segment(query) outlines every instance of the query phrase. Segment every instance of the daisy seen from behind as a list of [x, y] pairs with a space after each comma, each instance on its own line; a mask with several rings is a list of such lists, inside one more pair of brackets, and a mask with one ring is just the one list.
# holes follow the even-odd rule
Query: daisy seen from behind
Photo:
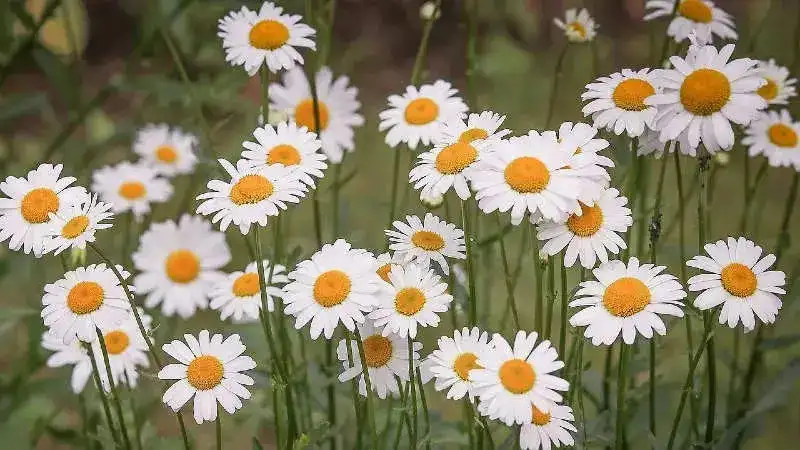
[[167, 179], [160, 176], [155, 168], [126, 161], [113, 166], [107, 166], [97, 170], [92, 175], [92, 191], [96, 192], [104, 202], [112, 204], [112, 210], [116, 215], [130, 210], [137, 220], [141, 220], [144, 215], [150, 212], [152, 203], [166, 203], [173, 194], [173, 187]]
[[[261, 298], [260, 281], [256, 262], [250, 262], [243, 271], [234, 271], [215, 283], [210, 293], [210, 308], [220, 312], [220, 319], [224, 321], [232, 317], [234, 323], [250, 322], [259, 321], [259, 313], [262, 307]], [[263, 260], [264, 275], [270, 283], [267, 287], [267, 307], [270, 312], [274, 311], [274, 297], [283, 297], [283, 291], [281, 286], [289, 282], [285, 267], [278, 264], [272, 269], [269, 260]], [[269, 277], [270, 272], [272, 276], [270, 281]]]
[[97, 201], [96, 195], [85, 195], [81, 202], [70, 206], [61, 216], [51, 213], [50, 218], [51, 228], [48, 233], [52, 238], [47, 245], [46, 252], [53, 251], [56, 255], [69, 248], [84, 249], [87, 243], [95, 242], [95, 231], [111, 228], [112, 224], [105, 221], [113, 218], [112, 208], [111, 204]]
[[785, 105], [792, 97], [796, 96], [796, 78], [790, 78], [790, 73], [788, 68], [778, 65], [773, 58], [767, 61], [758, 61], [757, 70], [766, 83], [757, 90], [758, 94], [771, 105]]
[[466, 259], [466, 245], [463, 230], [459, 229], [453, 224], [448, 223], [431, 213], [427, 213], [422, 221], [416, 216], [407, 216], [405, 222], [397, 221], [393, 223], [394, 229], [384, 231], [390, 242], [389, 248], [394, 251], [397, 257], [405, 263], [413, 261], [425, 268], [432, 266], [430, 261], [435, 261], [446, 275], [450, 273], [446, 258], [461, 259]]
[[767, 157], [770, 165], [776, 167], [793, 166], [796, 170], [800, 170], [800, 122], [794, 121], [787, 109], [779, 112], [773, 111], [762, 112], [757, 119], [752, 122], [746, 130], [746, 134], [741, 143], [749, 147], [748, 151], [750, 156], [762, 154]]
[[583, 8], [579, 10], [572, 8], [565, 11], [565, 20], [562, 21], [560, 18], [554, 18], [554, 22], [559, 28], [563, 30], [565, 35], [570, 42], [581, 43], [592, 41], [596, 36], [597, 25], [594, 20], [590, 15], [587, 9]]
[[323, 178], [323, 170], [327, 167], [325, 155], [318, 152], [322, 145], [320, 141], [316, 139], [316, 135], [304, 127], [299, 127], [294, 123], [282, 122], [273, 128], [270, 124], [255, 129], [253, 135], [257, 142], [246, 141], [242, 144], [245, 149], [241, 154], [242, 158], [251, 161], [256, 168], [280, 164], [289, 169], [294, 176], [304, 184], [311, 188], [315, 187], [314, 178]]
[[532, 420], [522, 425], [520, 433], [520, 449], [525, 450], [549, 449], [552, 447], [571, 446], [575, 444], [571, 433], [578, 432], [573, 423], [575, 419], [572, 409], [568, 406], [556, 404], [546, 411], [539, 410], [536, 406], [532, 406]]
[[401, 267], [404, 265], [402, 259], [398, 258], [397, 254], [393, 254], [389, 252], [385, 252], [376, 256], [374, 266], [375, 272], [381, 279], [387, 283], [391, 283], [389, 276], [389, 274], [394, 267]]
[[491, 351], [488, 341], [488, 333], [479, 331], [478, 327], [466, 328], [454, 330], [453, 337], [445, 336], [440, 337], [437, 342], [437, 347], [426, 359], [425, 365], [430, 373], [435, 379], [434, 386], [437, 391], [447, 390], [446, 398], [456, 400], [460, 400], [467, 394], [471, 401], [475, 395], [473, 383], [470, 376], [473, 370], [482, 368], [477, 362], [479, 355], [485, 352]]
[[676, 1], [680, 2], [675, 15], [668, 26], [667, 35], [671, 37], [678, 43], [688, 39], [693, 32], [702, 43], [711, 43], [715, 35], [724, 40], [736, 40], [738, 36], [731, 15], [716, 6], [713, 2], [706, 0], [648, 0], [644, 6], [648, 11], [643, 20], [647, 21], [663, 17], [669, 18], [673, 16]]
[[653, 71], [646, 68], [638, 71], [627, 69], [597, 79], [593, 82], [586, 85], [586, 90], [581, 96], [582, 101], [590, 101], [581, 109], [585, 117], [591, 115], [595, 127], [608, 129], [619, 136], [624, 130], [629, 137], [636, 137], [641, 136], [647, 128], [651, 127], [657, 113], [656, 107], [644, 104], [646, 99], [658, 91], [658, 79]]
[[478, 159], [480, 153], [487, 151], [492, 147], [493, 141], [480, 139], [469, 141], [438, 141], [432, 150], [420, 153], [417, 157], [418, 161], [416, 166], [409, 172], [409, 181], [415, 189], [421, 189], [421, 197], [431, 197], [439, 195], [445, 195], [452, 187], [461, 200], [467, 200], [471, 195], [466, 174]]
[[133, 151], [140, 156], [143, 163], [154, 168], [158, 173], [168, 177], [191, 173], [197, 163], [196, 148], [198, 144], [196, 136], [184, 132], [178, 128], [172, 128], [166, 124], [149, 124], [138, 131], [133, 146]]

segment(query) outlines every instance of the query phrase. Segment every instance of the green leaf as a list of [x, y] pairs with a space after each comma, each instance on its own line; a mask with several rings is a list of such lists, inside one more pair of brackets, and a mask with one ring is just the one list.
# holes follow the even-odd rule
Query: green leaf
[[260, 444], [259, 440], [255, 437], [253, 437], [252, 440], [252, 450], [264, 450], [262, 445]]
[[45, 94], [41, 93], [33, 94], [17, 94], [6, 97], [0, 103], [0, 124], [25, 116], [37, 113], [47, 104], [47, 98]]

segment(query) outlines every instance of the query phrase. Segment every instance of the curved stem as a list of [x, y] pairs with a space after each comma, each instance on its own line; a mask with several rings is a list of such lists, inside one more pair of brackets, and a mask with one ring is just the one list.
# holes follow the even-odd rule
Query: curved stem
[[419, 368], [416, 369], [416, 381], [418, 385], [420, 395], [420, 399], [422, 404], [423, 410], [423, 419], [425, 427], [425, 449], [430, 450], [430, 442], [431, 438], [430, 433], [431, 432], [430, 425], [430, 420], [427, 402], [424, 390], [424, 387], [421, 376], [421, 372]]
[[615, 439], [615, 450], [622, 450], [625, 438], [625, 396], [626, 384], [628, 376], [627, 371], [627, 361], [628, 345], [622, 342], [620, 343], [619, 362], [617, 376], [618, 391], [617, 392], [617, 409], [616, 416]]
[[[506, 288], [507, 294], [507, 302], [512, 314], [512, 318], [515, 326], [515, 332], [521, 329], [518, 312], [516, 305], [512, 275], [509, 267], [507, 251], [505, 243], [505, 235], [501, 235], [498, 240], [500, 247], [501, 260]], [[495, 215], [498, 227], [498, 228], [502, 228], [501, 226], [499, 213]]]
[[417, 415], [416, 384], [414, 381], [414, 375], [413, 342], [409, 334], [407, 337], [408, 353], [408, 368], [409, 372], [410, 394], [409, 400], [411, 404], [412, 418], [412, 427], [411, 425], [412, 432], [410, 438], [410, 443], [412, 447], [416, 447], [418, 434], [417, 431]]
[[83, 343], [84, 349], [89, 353], [93, 377], [100, 396], [104, 412], [108, 426], [116, 447], [121, 447], [119, 440], [119, 436], [115, 427], [107, 397], [103, 387], [96, 357], [91, 345], [87, 343]]
[[466, 252], [466, 263], [469, 294], [469, 323], [471, 327], [477, 325], [477, 310], [476, 283], [474, 271], [474, 258], [471, 231], [471, 221], [467, 209], [465, 200], [460, 200], [462, 225], [465, 238]]
[[375, 419], [375, 413], [373, 401], [373, 395], [372, 386], [367, 364], [362, 338], [357, 326], [354, 331], [362, 368], [362, 375], [365, 380], [365, 384], [367, 397], [367, 414], [371, 431], [371, 435], [373, 448], [378, 449], [377, 430]]
[[561, 291], [560, 320], [561, 325], [559, 332], [559, 352], [563, 353], [565, 351], [566, 341], [566, 334], [568, 322], [567, 315], [568, 315], [567, 308], [568, 303], [567, 298], [567, 271], [564, 262], [564, 256], [562, 253], [560, 260], [560, 287]]
[[109, 382], [112, 397], [112, 401], [117, 415], [120, 429], [120, 433], [125, 449], [130, 450], [131, 446], [124, 417], [121, 406], [120, 399], [111, 367], [107, 349], [103, 333], [97, 328], [95, 329], [98, 339], [102, 354], [107, 377]]
[[705, 332], [696, 353], [690, 358], [689, 367], [683, 386], [675, 416], [673, 420], [672, 427], [670, 433], [666, 450], [672, 450], [674, 445], [683, 410], [687, 399], [690, 393], [693, 389], [694, 374], [700, 359], [703, 354], [711, 334]]
[[564, 45], [558, 55], [554, 69], [549, 101], [545, 123], [545, 128], [549, 128], [551, 121], [553, 117], [559, 84], [562, 77], [563, 64], [567, 53], [568, 45]]

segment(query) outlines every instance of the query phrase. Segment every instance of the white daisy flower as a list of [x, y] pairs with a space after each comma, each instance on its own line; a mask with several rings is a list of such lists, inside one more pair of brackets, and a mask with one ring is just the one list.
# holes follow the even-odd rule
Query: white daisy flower
[[521, 330], [516, 334], [513, 349], [501, 334], [494, 334], [489, 344], [490, 350], [479, 353], [477, 363], [481, 368], [475, 368], [468, 373], [481, 404], [479, 412], [493, 420], [500, 420], [508, 426], [532, 422], [532, 404], [541, 410], [550, 410], [556, 402], [561, 402], [562, 396], [555, 391], [567, 391], [570, 383], [552, 374], [565, 366], [559, 359], [556, 350], [547, 339], [536, 346], [537, 332], [527, 333]]
[[640, 265], [637, 258], [631, 257], [627, 265], [619, 260], [607, 261], [592, 271], [596, 279], [582, 282], [573, 300], [569, 303], [569, 307], [586, 307], [570, 318], [570, 324], [575, 327], [587, 326], [584, 336], [592, 339], [592, 344], [597, 346], [601, 344], [612, 345], [621, 333], [624, 342], [629, 345], [634, 343], [637, 332], [647, 339], [653, 338], [653, 330], [660, 335], [666, 335], [666, 327], [659, 315], [683, 316], [681, 300], [687, 296], [676, 277], [662, 272], [666, 267], [649, 264]]
[[231, 223], [238, 226], [242, 234], [247, 234], [252, 224], [256, 223], [265, 227], [269, 217], [278, 215], [283, 210], [287, 209], [287, 203], [298, 203], [305, 195], [304, 187], [289, 168], [273, 165], [256, 168], [247, 160], [238, 160], [235, 167], [223, 158], [218, 161], [231, 178], [230, 182], [215, 180], [209, 181], [207, 186], [210, 191], [199, 195], [197, 199], [203, 201], [197, 208], [197, 214], [212, 215], [212, 223], [219, 222], [220, 230], [225, 231]]
[[233, 334], [223, 340], [223, 335], [217, 334], [210, 336], [208, 330], [201, 330], [197, 338], [192, 335], [184, 334], [185, 343], [177, 339], [162, 346], [163, 350], [179, 362], [167, 365], [157, 374], [161, 380], [178, 380], [165, 391], [161, 400], [176, 413], [190, 399], [194, 396], [194, 419], [199, 424], [205, 421], [214, 421], [217, 417], [218, 403], [227, 413], [232, 414], [243, 406], [242, 399], [249, 399], [251, 394], [245, 386], [252, 386], [255, 380], [242, 372], [256, 368], [256, 363], [252, 358], [243, 354], [246, 349], [238, 334]]
[[449, 389], [446, 395], [448, 399], [459, 400], [467, 394], [471, 401], [474, 397], [474, 388], [470, 375], [474, 369], [482, 368], [477, 362], [479, 355], [485, 352], [491, 351], [488, 342], [488, 333], [480, 331], [476, 326], [471, 329], [465, 327], [461, 330], [454, 330], [453, 337], [445, 336], [440, 337], [437, 342], [437, 348], [429, 355], [424, 364], [435, 379], [434, 387], [438, 391]]
[[565, 267], [572, 267], [579, 256], [581, 265], [588, 269], [593, 268], [598, 260], [604, 263], [608, 261], [608, 251], [615, 255], [622, 249], [627, 248], [624, 239], [619, 235], [626, 232], [633, 222], [631, 211], [626, 205], [628, 200], [616, 189], [611, 188], [604, 191], [598, 201], [592, 206], [580, 204], [582, 215], [573, 214], [564, 222], [544, 222], [538, 225], [537, 238], [545, 242], [541, 248], [542, 253], [552, 256], [565, 249], [564, 262]]
[[440, 130], [440, 134], [437, 140], [440, 142], [452, 143], [459, 142], [471, 143], [478, 140], [487, 140], [494, 141], [502, 139], [511, 134], [511, 130], [500, 128], [507, 117], [491, 111], [483, 111], [480, 113], [470, 113], [466, 120], [460, 117], [453, 117], [443, 122]]
[[658, 110], [653, 106], [649, 106], [644, 103], [645, 99], [656, 93], [659, 88], [656, 73], [646, 68], [638, 71], [627, 69], [597, 79], [592, 83], [586, 84], [586, 91], [580, 96], [583, 101], [591, 100], [581, 109], [585, 117], [591, 115], [595, 127], [608, 129], [618, 135], [625, 131], [629, 137], [638, 137], [651, 126]]
[[[89, 343], [96, 339], [96, 328], [103, 330], [119, 325], [128, 317], [130, 306], [124, 291], [113, 271], [104, 264], [95, 264], [66, 272], [62, 278], [51, 284], [47, 284], [44, 288], [42, 317], [45, 325], [51, 332], [65, 343], [70, 343], [77, 339]], [[120, 266], [116, 267], [125, 280], [130, 274]]]
[[389, 252], [385, 252], [376, 256], [374, 266], [375, 272], [381, 279], [387, 283], [391, 283], [389, 276], [389, 274], [394, 267], [403, 267], [404, 265], [402, 258], [399, 258], [397, 254], [393, 254]]
[[[596, 128], [584, 123], [565, 122], [560, 125], [557, 134], [551, 131], [544, 132], [542, 136], [547, 139], [556, 139], [560, 147], [570, 155], [572, 155], [570, 164], [564, 168], [572, 169], [580, 187], [580, 193], [577, 200], [591, 206], [609, 186], [611, 178], [606, 168], [614, 167], [614, 161], [599, 153], [609, 147], [609, 141], [596, 137], [598, 132]], [[531, 216], [532, 222], [537, 224], [536, 217]], [[573, 213], [579, 213], [577, 206]]]
[[756, 323], [756, 316], [762, 323], [773, 323], [782, 305], [779, 295], [785, 294], [786, 277], [782, 271], [768, 270], [776, 261], [775, 255], [767, 254], [762, 257], [762, 248], [742, 237], [736, 239], [729, 237], [726, 242], [722, 240], [704, 245], [707, 255], [696, 256], [686, 262], [687, 266], [694, 267], [707, 272], [689, 278], [689, 290], [693, 292], [702, 292], [695, 298], [694, 306], [701, 310], [708, 310], [722, 304], [718, 322], [733, 328], [741, 321], [746, 331], [754, 330]]
[[114, 166], [107, 166], [97, 170], [92, 175], [92, 191], [97, 192], [102, 200], [112, 204], [112, 210], [116, 215], [131, 210], [138, 221], [151, 210], [151, 203], [166, 203], [173, 194], [173, 187], [168, 180], [159, 176], [155, 168], [125, 161]]
[[405, 93], [401, 95], [392, 95], [388, 97], [389, 109], [379, 112], [380, 121], [379, 131], [387, 131], [385, 141], [392, 149], [401, 143], [406, 143], [410, 149], [414, 150], [420, 142], [424, 146], [429, 146], [433, 140], [440, 136], [442, 124], [453, 118], [460, 118], [464, 116], [468, 109], [466, 105], [461, 98], [456, 96], [458, 89], [452, 89], [450, 83], [439, 79], [433, 84], [424, 84], [418, 88], [414, 86], [408, 86]]
[[[368, 372], [372, 389], [380, 399], [385, 399], [389, 395], [398, 396], [400, 391], [397, 378], [404, 382], [409, 382], [409, 355], [408, 340], [395, 334], [383, 335], [382, 331], [368, 320], [358, 326], [363, 345]], [[348, 355], [347, 340], [340, 340], [337, 346], [337, 358], [341, 361], [344, 371], [337, 377], [341, 383], [359, 377], [358, 385], [360, 394], [366, 398], [366, 383], [362, 373], [362, 363], [355, 340], [350, 341], [350, 355]], [[420, 357], [419, 352], [422, 348], [422, 344], [412, 340], [413, 350], [413, 368], [416, 369]], [[352, 364], [349, 362], [352, 355]]]
[[784, 105], [788, 103], [788, 100], [796, 95], [796, 89], [795, 85], [797, 81], [795, 78], [789, 78], [790, 74], [788, 68], [777, 65], [774, 59], [766, 61], [759, 61], [757, 65], [757, 70], [764, 79], [766, 83], [758, 89], [757, 93], [771, 105]]
[[390, 241], [390, 249], [396, 252], [396, 256], [405, 263], [413, 261], [425, 268], [430, 267], [433, 259], [445, 274], [449, 273], [446, 258], [466, 259], [466, 245], [463, 231], [452, 224], [448, 223], [431, 213], [427, 213], [422, 221], [416, 216], [406, 216], [406, 222], [398, 221], [393, 222], [394, 229], [385, 231]]
[[677, 43], [688, 39], [693, 32], [702, 43], [711, 43], [714, 35], [724, 40], [736, 40], [738, 36], [731, 15], [715, 6], [713, 2], [706, 0], [648, 0], [645, 5], [648, 12], [644, 17], [645, 22], [651, 20], [663, 17], [672, 17], [676, 1], [680, 1], [677, 12], [667, 28], [667, 35], [674, 38]]
[[763, 154], [768, 158], [770, 165], [776, 167], [791, 166], [800, 171], [800, 122], [795, 122], [787, 109], [779, 112], [773, 111], [764, 112], [746, 128], [746, 135], [742, 140], [742, 144], [747, 145], [750, 157]]
[[[232, 317], [234, 323], [252, 322], [258, 321], [261, 308], [260, 282], [258, 273], [257, 262], [250, 262], [244, 271], [236, 271], [215, 283], [210, 293], [210, 308], [219, 311], [221, 321]], [[289, 282], [285, 267], [278, 264], [272, 269], [269, 261], [264, 259], [263, 263], [265, 278], [268, 278], [271, 270], [272, 274], [271, 282], [267, 289], [267, 307], [270, 312], [274, 311], [274, 302], [273, 297], [281, 297], [285, 294], [280, 286]]]
[[439, 195], [445, 195], [452, 187], [461, 200], [467, 200], [471, 195], [466, 174], [475, 164], [480, 154], [489, 150], [492, 146], [493, 141], [483, 140], [474, 140], [470, 142], [462, 141], [449, 142], [443, 141], [437, 142], [433, 149], [419, 154], [417, 165], [409, 172], [409, 181], [415, 189], [421, 189], [421, 197], [431, 197]]
[[334, 244], [326, 244], [309, 259], [300, 262], [288, 276], [291, 282], [284, 287], [284, 313], [296, 317], [295, 326], [298, 330], [310, 322], [310, 336], [315, 340], [324, 332], [325, 338], [331, 339], [340, 321], [346, 329], [353, 331], [356, 324], [364, 323], [365, 317], [375, 306], [375, 295], [382, 283], [375, 270], [375, 260], [372, 254], [363, 249], [354, 249], [346, 240], [338, 239]]
[[288, 167], [291, 173], [303, 183], [312, 188], [315, 187], [314, 177], [323, 178], [323, 170], [327, 167], [325, 155], [317, 151], [321, 148], [322, 143], [316, 139], [316, 134], [309, 131], [304, 127], [299, 127], [294, 123], [282, 122], [274, 128], [269, 125], [263, 127], [256, 128], [253, 134], [257, 142], [244, 141], [242, 145], [245, 149], [240, 156], [246, 160], [251, 161], [256, 168], [278, 164]]
[[575, 418], [571, 407], [563, 405], [554, 405], [546, 412], [532, 406], [532, 421], [522, 425], [520, 433], [520, 450], [536, 450], [543, 449], [547, 450], [553, 447], [570, 446], [574, 445], [574, 439], [571, 434], [578, 431], [573, 424]]
[[0, 198], [0, 242], [8, 240], [9, 248], [13, 250], [22, 249], [25, 254], [33, 253], [38, 258], [52, 242], [49, 232], [52, 227], [51, 214], [62, 215], [67, 213], [73, 205], [80, 203], [87, 195], [85, 188], [70, 185], [77, 180], [73, 177], [60, 177], [63, 165], [43, 164], [28, 172], [27, 177], [23, 178], [8, 176], [0, 185], [0, 191], [9, 198]]
[[[357, 100], [358, 88], [349, 85], [349, 78], [344, 76], [334, 79], [332, 71], [327, 67], [322, 67], [316, 74], [318, 112], [320, 122], [319, 126], [322, 144], [322, 151], [333, 164], [340, 164], [345, 153], [354, 151], [354, 128], [364, 125], [364, 118], [358, 112], [362, 104]], [[311, 133], [317, 131], [310, 85], [303, 70], [298, 67], [284, 74], [283, 84], [270, 84], [270, 99], [274, 102], [271, 107], [285, 112], [300, 126], [306, 127]]]
[[674, 55], [670, 59], [674, 69], [660, 70], [662, 91], [645, 99], [646, 105], [657, 105], [659, 110], [655, 120], [655, 129], [659, 131], [661, 141], [673, 140], [686, 133], [690, 146], [696, 148], [701, 142], [710, 153], [731, 148], [734, 142], [734, 134], [730, 122], [745, 126], [757, 115], [757, 111], [766, 107], [766, 101], [755, 92], [764, 82], [753, 67], [757, 61], [745, 58], [729, 61], [735, 45], [729, 44], [718, 51], [715, 47], [691, 45], [686, 59]]
[[559, 18], [554, 18], [554, 22], [559, 28], [563, 30], [565, 35], [570, 42], [581, 43], [592, 41], [596, 36], [597, 25], [594, 20], [590, 15], [587, 9], [583, 8], [579, 11], [574, 8], [566, 10], [564, 22]]
[[[137, 386], [140, 368], [149, 368], [148, 346], [138, 327], [137, 323], [132, 313], [129, 313], [127, 318], [117, 326], [104, 329], [103, 334], [114, 384], [129, 384], [133, 389]], [[92, 343], [92, 348], [96, 359], [100, 365], [104, 361], [99, 339]], [[139, 314], [145, 330], [150, 330], [152, 319], [140, 309]], [[110, 390], [107, 376], [103, 369], [101, 379], [106, 391]]]
[[54, 213], [50, 213], [50, 228], [48, 235], [52, 237], [44, 252], [54, 251], [56, 255], [69, 248], [85, 249], [87, 243], [95, 242], [95, 231], [111, 228], [112, 224], [103, 221], [113, 218], [113, 213], [109, 212], [112, 207], [110, 203], [97, 202], [97, 196], [92, 194], [84, 196], [83, 200], [79, 203], [72, 205], [60, 216]]
[[660, 133], [647, 128], [639, 139], [638, 155], [643, 156], [652, 154], [656, 158], [661, 158], [665, 151], [671, 154], [675, 152], [676, 146], [681, 154], [696, 157], [698, 148], [690, 146], [688, 142], [688, 137], [686, 133], [681, 134], [677, 140], [669, 140], [666, 143], [660, 140]]
[[66, 345], [60, 337], [55, 335], [48, 330], [43, 333], [41, 343], [42, 347], [54, 353], [48, 357], [46, 364], [48, 367], [55, 368], [69, 365], [73, 366], [70, 381], [70, 386], [74, 394], [82, 392], [92, 373], [92, 368], [89, 355], [79, 340], [74, 340]]
[[316, 33], [314, 29], [300, 22], [302, 16], [283, 14], [283, 9], [271, 2], [264, 2], [258, 12], [243, 7], [237, 11], [233, 11], [218, 21], [218, 36], [224, 40], [222, 44], [226, 54], [226, 61], [233, 66], [243, 66], [250, 76], [255, 75], [264, 64], [271, 72], [276, 73], [282, 69], [290, 70], [297, 64], [303, 64], [304, 60], [297, 49], [304, 47], [316, 50], [315, 42], [311, 38]]
[[133, 145], [133, 151], [138, 154], [145, 165], [153, 167], [160, 174], [169, 177], [181, 174], [188, 174], [192, 172], [198, 160], [195, 151], [198, 144], [196, 136], [190, 133], [186, 133], [178, 128], [171, 128], [165, 124], [148, 124], [137, 132], [136, 139]]

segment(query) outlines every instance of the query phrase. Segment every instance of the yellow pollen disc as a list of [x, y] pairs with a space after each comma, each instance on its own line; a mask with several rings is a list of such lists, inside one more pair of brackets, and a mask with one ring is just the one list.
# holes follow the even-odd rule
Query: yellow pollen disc
[[[297, 125], [304, 126], [314, 133], [317, 129], [314, 117], [313, 99], [307, 99], [300, 102], [295, 109], [294, 118]], [[324, 131], [327, 127], [329, 122], [329, 110], [325, 103], [318, 100], [318, 109], [320, 124], [319, 129]]]
[[269, 152], [266, 160], [268, 164], [281, 164], [285, 166], [291, 166], [299, 164], [301, 161], [300, 152], [293, 146], [284, 144], [280, 144], [272, 148]]
[[68, 239], [73, 239], [82, 234], [87, 228], [89, 224], [89, 218], [85, 215], [81, 215], [75, 217], [71, 219], [62, 227], [61, 236]]
[[580, 36], [580, 37], [585, 38], [586, 36], [586, 28], [580, 22], [574, 21], [576, 22], [573, 22], [568, 25], [568, 29], [574, 32]]
[[484, 139], [488, 138], [488, 133], [486, 130], [479, 128], [471, 128], [461, 133], [458, 139], [459, 142], [470, 143], [475, 140]]
[[30, 223], [43, 223], [49, 221], [49, 213], [55, 213], [59, 207], [59, 201], [58, 197], [54, 191], [48, 188], [36, 188], [27, 193], [23, 198], [21, 204], [21, 213], [24, 219]]
[[536, 406], [532, 406], [532, 423], [539, 426], [543, 426], [548, 424], [551, 420], [551, 413], [546, 413], [540, 410]]
[[680, 5], [678, 11], [679, 14], [684, 17], [695, 22], [704, 23], [708, 23], [712, 21], [712, 10], [704, 3], [700, 0], [683, 0]]
[[249, 297], [258, 294], [260, 291], [259, 277], [257, 273], [245, 273], [237, 278], [234, 282], [232, 288], [233, 293], [238, 297]]
[[545, 164], [535, 157], [524, 156], [515, 159], [504, 169], [504, 178], [511, 188], [520, 193], [536, 193], [540, 192], [546, 188], [550, 179], [550, 173]]
[[243, 177], [231, 188], [229, 197], [233, 203], [237, 205], [254, 204], [259, 202], [269, 197], [274, 191], [274, 186], [268, 179], [260, 175], [249, 174]]
[[512, 359], [502, 364], [499, 370], [499, 377], [502, 384], [507, 391], [516, 394], [523, 394], [531, 390], [536, 380], [536, 374], [531, 364], [524, 360], [520, 359]]
[[716, 70], [712, 69], [702, 68], [694, 71], [685, 78], [680, 89], [680, 100], [686, 110], [695, 115], [702, 116], [708, 116], [721, 110], [727, 103], [731, 94], [731, 85], [726, 75]]
[[124, 331], [118, 330], [114, 330], [104, 335], [107, 352], [114, 355], [121, 354], [129, 346], [130, 340], [128, 335]]
[[582, 211], [582, 215], [578, 216], [574, 214], [569, 217], [567, 221], [567, 226], [569, 230], [577, 236], [588, 237], [597, 233], [603, 224], [603, 213], [599, 205], [587, 206], [580, 201], [580, 206]]
[[103, 302], [104, 298], [104, 290], [98, 283], [91, 281], [82, 281], [73, 286], [70, 290], [67, 296], [67, 307], [74, 313], [80, 315], [91, 313], [99, 309]]
[[428, 251], [437, 251], [442, 249], [445, 245], [443, 238], [438, 234], [434, 232], [423, 230], [414, 233], [411, 238], [412, 243], [417, 247], [421, 248]]
[[435, 160], [435, 167], [440, 173], [450, 175], [460, 173], [467, 167], [474, 162], [477, 156], [477, 152], [475, 148], [468, 143], [462, 142], [457, 142], [444, 148], [437, 156]]
[[649, 82], [641, 79], [632, 78], [624, 80], [617, 85], [612, 94], [612, 98], [616, 106], [627, 111], [642, 111], [648, 107], [644, 102], [646, 98], [654, 94], [655, 90]]
[[387, 338], [380, 335], [373, 335], [366, 338], [363, 342], [366, 363], [368, 367], [376, 368], [385, 366], [391, 358], [393, 351], [393, 347], [391, 341]]
[[314, 284], [313, 292], [314, 300], [321, 306], [330, 308], [344, 302], [350, 293], [352, 284], [351, 280], [348, 275], [339, 270], [331, 270], [320, 274]]
[[484, 368], [477, 363], [477, 355], [470, 352], [466, 352], [459, 355], [454, 362], [453, 368], [459, 378], [465, 381], [469, 381], [469, 372], [474, 369]]
[[162, 162], [167, 163], [173, 163], [177, 160], [178, 154], [174, 147], [168, 145], [164, 145], [157, 148], [155, 154], [157, 159]]
[[610, 284], [606, 289], [602, 299], [604, 307], [612, 314], [619, 317], [628, 317], [642, 311], [650, 302], [652, 295], [649, 289], [643, 282], [636, 278], [630, 277], [623, 277]]
[[212, 389], [220, 383], [223, 377], [224, 369], [222, 362], [216, 357], [208, 355], [196, 357], [190, 364], [187, 369], [187, 380], [195, 389], [204, 391]]
[[143, 183], [136, 181], [129, 182], [125, 182], [121, 184], [118, 190], [119, 195], [128, 200], [136, 200], [145, 196], [146, 193], [146, 189]]
[[423, 125], [431, 122], [437, 119], [439, 112], [439, 107], [432, 99], [421, 97], [411, 101], [406, 108], [404, 114], [406, 122], [413, 125]]
[[285, 44], [289, 38], [289, 31], [286, 26], [279, 22], [274, 20], [262, 20], [254, 25], [249, 32], [249, 40], [251, 45], [256, 48], [264, 50], [276, 50]]
[[382, 279], [388, 283], [390, 283], [389, 274], [391, 271], [391, 263], [387, 263], [382, 266], [376, 270], [376, 274]]
[[408, 316], [411, 316], [419, 312], [424, 306], [426, 302], [426, 298], [424, 294], [420, 289], [411, 287], [412, 288], [403, 288], [396, 294], [395, 303], [395, 308], [398, 313]]
[[166, 261], [166, 273], [171, 280], [177, 283], [187, 283], [196, 279], [200, 271], [200, 262], [198, 257], [192, 251], [181, 249], [169, 254]]
[[757, 285], [757, 278], [753, 271], [748, 267], [740, 263], [732, 263], [723, 268], [721, 275], [722, 284], [726, 291], [735, 296], [740, 297], [749, 297], [756, 291]]
[[773, 80], [765, 77], [766, 84], [757, 89], [757, 93], [763, 98], [768, 101], [772, 100], [777, 97], [778, 93], [778, 87], [777, 83]]
[[780, 123], [771, 126], [768, 130], [768, 135], [771, 142], [777, 146], [791, 148], [797, 146], [798, 140], [797, 134], [792, 127]]

